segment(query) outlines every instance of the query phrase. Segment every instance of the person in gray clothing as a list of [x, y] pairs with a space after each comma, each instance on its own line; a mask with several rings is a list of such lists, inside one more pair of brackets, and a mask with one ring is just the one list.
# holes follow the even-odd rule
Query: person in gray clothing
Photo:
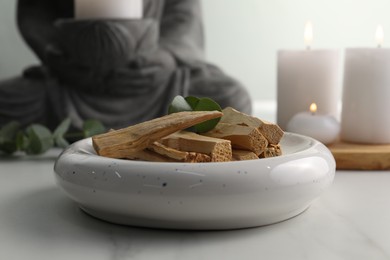
[[85, 119], [97, 119], [110, 128], [119, 128], [155, 118], [166, 114], [168, 105], [176, 95], [204, 97], [211, 97], [223, 107], [231, 106], [245, 113], [251, 114], [251, 99], [246, 89], [237, 81], [212, 64], [207, 63], [204, 57], [204, 44], [201, 5], [199, 0], [144, 0], [144, 18], [140, 20], [74, 20], [74, 4], [72, 0], [18, 0], [17, 17], [18, 27], [24, 39], [40, 60], [41, 64], [27, 68], [22, 76], [0, 81], [0, 127], [12, 120], [17, 120], [25, 126], [34, 123], [41, 123], [52, 129], [67, 117], [71, 117], [73, 128], [80, 128]]

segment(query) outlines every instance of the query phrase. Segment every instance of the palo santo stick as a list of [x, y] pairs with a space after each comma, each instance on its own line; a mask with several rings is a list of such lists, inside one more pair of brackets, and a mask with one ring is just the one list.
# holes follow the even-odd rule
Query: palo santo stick
[[192, 152], [186, 152], [177, 150], [170, 147], [168, 147], [158, 142], [156, 142], [147, 148], [150, 150], [165, 157], [167, 157], [177, 161], [193, 163], [198, 162], [211, 162], [211, 157], [205, 154], [198, 153]]
[[239, 150], [233, 149], [232, 153], [232, 157], [234, 161], [251, 160], [255, 160], [260, 158], [254, 153], [250, 151], [243, 150]]
[[158, 142], [156, 142], [154, 143], [148, 147], [148, 150], [150, 150], [163, 156], [168, 157], [177, 161], [184, 161], [188, 156], [188, 152], [185, 152], [174, 149], [166, 146]]
[[258, 157], [262, 153], [268, 145], [267, 139], [259, 132], [257, 128], [253, 127], [223, 123], [219, 123], [214, 129], [204, 134], [207, 136], [229, 140], [230, 140], [233, 148], [244, 150], [248, 150], [254, 152]]
[[134, 153], [130, 155], [130, 153], [127, 157], [123, 157], [124, 159], [137, 160], [145, 161], [158, 162], [177, 162], [177, 161], [171, 158], [166, 157], [152, 151], [145, 149], [146, 150], [141, 150]]
[[183, 131], [182, 132], [178, 132], [171, 135], [162, 139], [160, 142], [165, 145], [172, 148], [182, 151], [193, 152], [199, 153], [206, 154], [210, 156], [212, 162], [220, 162], [231, 161], [232, 155], [231, 142], [227, 140], [220, 139], [204, 136], [189, 132]]
[[261, 120], [258, 118], [247, 115], [236, 110], [230, 107], [228, 107], [223, 110], [223, 116], [220, 121], [222, 123], [226, 123], [240, 125], [248, 126], [257, 128], [262, 135], [267, 139], [270, 144], [278, 144], [280, 141], [284, 133], [282, 129], [278, 125], [265, 121]]
[[168, 115], [122, 129], [108, 132], [100, 135], [95, 136], [92, 138], [94, 147], [99, 155], [112, 158], [126, 158], [130, 155], [146, 148], [156, 141], [177, 131], [184, 129], [205, 121], [216, 118], [221, 117], [222, 113], [218, 111], [200, 112], [181, 112]]
[[189, 156], [186, 160], [185, 162], [196, 163], [206, 162], [210, 162], [212, 161], [211, 157], [205, 154], [197, 153], [193, 152], [189, 152]]
[[282, 155], [281, 145], [270, 145], [270, 146], [266, 148], [264, 152], [260, 155], [260, 158], [267, 158], [276, 157]]

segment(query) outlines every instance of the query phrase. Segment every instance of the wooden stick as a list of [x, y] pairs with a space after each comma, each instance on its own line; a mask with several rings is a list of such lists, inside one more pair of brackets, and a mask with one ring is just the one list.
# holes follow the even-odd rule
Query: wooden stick
[[258, 118], [247, 115], [236, 110], [230, 107], [228, 107], [223, 110], [223, 116], [220, 121], [222, 123], [226, 123], [240, 125], [253, 127], [257, 128], [262, 135], [267, 139], [270, 144], [278, 144], [283, 136], [284, 132], [278, 125], [265, 121], [261, 120]]
[[204, 136], [189, 132], [181, 131], [164, 138], [159, 142], [169, 147], [182, 151], [192, 152], [206, 154], [210, 156], [212, 162], [220, 162], [229, 161], [232, 159], [232, 155], [231, 142], [227, 140], [220, 139]]
[[124, 156], [123, 159], [138, 160], [144, 161], [159, 162], [177, 162], [177, 160], [163, 156], [152, 151], [145, 149], [146, 150], [141, 150], [136, 152], [132, 154], [128, 154], [125, 158]]
[[281, 145], [269, 145], [265, 150], [260, 156], [260, 158], [267, 158], [276, 157], [282, 155]]
[[246, 150], [254, 152], [258, 156], [264, 152], [265, 148], [268, 146], [268, 142], [266, 138], [259, 132], [257, 128], [248, 126], [236, 125], [224, 123], [219, 123], [214, 129], [204, 134], [207, 136], [229, 140], [230, 140], [233, 148], [237, 149]]
[[165, 157], [167, 157], [177, 161], [192, 163], [201, 162], [211, 162], [211, 157], [205, 154], [190, 152], [180, 151], [164, 145], [158, 142], [154, 142], [149, 148], [148, 146], [148, 150], [150, 150]]
[[205, 112], [181, 112], [172, 114], [135, 125], [123, 129], [112, 131], [92, 137], [93, 145], [99, 155], [112, 158], [126, 158], [130, 155], [146, 148], [156, 141], [175, 132], [192, 126], [205, 121], [216, 118], [221, 117], [222, 113], [218, 111], [209, 111]]
[[233, 149], [232, 153], [233, 157], [232, 155], [234, 161], [251, 160], [256, 160], [260, 158], [254, 153], [250, 151], [243, 150], [239, 150]]

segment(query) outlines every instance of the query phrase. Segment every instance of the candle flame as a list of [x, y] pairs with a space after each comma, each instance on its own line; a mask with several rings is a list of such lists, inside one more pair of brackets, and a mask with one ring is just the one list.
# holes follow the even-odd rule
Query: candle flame
[[308, 49], [310, 49], [311, 45], [313, 41], [313, 26], [311, 21], [307, 21], [305, 26], [304, 35], [304, 41], [307, 48]]
[[378, 25], [376, 30], [375, 37], [375, 38], [378, 48], [382, 47], [384, 42], [384, 31], [382, 26], [380, 25]]
[[314, 114], [317, 112], [317, 107], [316, 103], [312, 103], [310, 106], [310, 111], [313, 115]]

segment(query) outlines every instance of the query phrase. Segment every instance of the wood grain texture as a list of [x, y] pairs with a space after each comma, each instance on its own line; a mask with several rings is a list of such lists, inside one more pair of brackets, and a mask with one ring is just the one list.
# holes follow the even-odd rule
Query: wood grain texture
[[200, 153], [208, 155], [211, 157], [211, 162], [224, 162], [232, 160], [232, 153], [231, 142], [228, 140], [221, 139], [200, 135], [191, 132], [181, 131], [182, 132], [177, 132], [160, 140], [163, 145], [182, 151]]
[[328, 147], [332, 153], [335, 158], [336, 162], [336, 166], [337, 170], [390, 170], [390, 144], [382, 145], [374, 145], [358, 144], [339, 142], [328, 146]]
[[221, 117], [222, 113], [218, 111], [201, 111], [197, 112], [181, 112], [168, 115], [148, 121], [121, 129], [112, 131], [92, 137], [93, 146], [99, 155], [111, 158], [127, 158], [132, 154], [142, 150], [148, 147], [156, 141], [171, 134], [208, 120]]
[[238, 111], [230, 107], [228, 107], [223, 110], [223, 115], [219, 123], [226, 123], [236, 125], [247, 126], [257, 128], [260, 133], [265, 137], [270, 144], [278, 144], [283, 136], [284, 134], [283, 130], [277, 125], [260, 119], [255, 117], [253, 117]]
[[212, 137], [221, 139], [230, 140], [233, 148], [243, 150], [252, 151], [258, 156], [264, 152], [268, 145], [267, 139], [259, 132], [257, 128], [248, 126], [230, 124], [226, 123], [219, 123], [214, 129], [204, 134], [204, 135]]

